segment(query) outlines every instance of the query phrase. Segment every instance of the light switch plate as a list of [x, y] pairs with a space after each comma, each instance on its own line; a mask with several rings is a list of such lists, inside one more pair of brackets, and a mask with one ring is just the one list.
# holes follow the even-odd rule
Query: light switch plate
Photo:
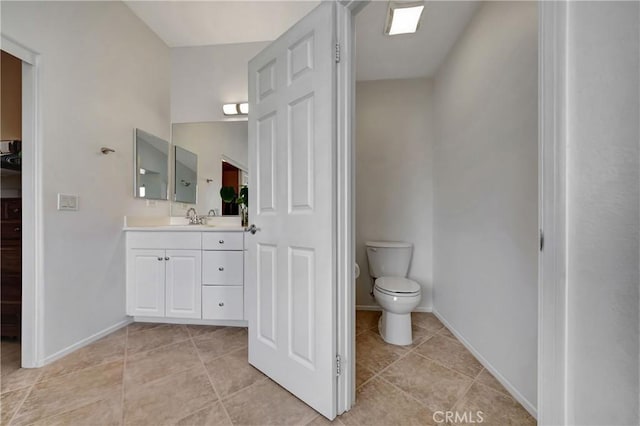
[[58, 210], [71, 211], [78, 211], [78, 195], [64, 194], [58, 193], [58, 204], [57, 206]]

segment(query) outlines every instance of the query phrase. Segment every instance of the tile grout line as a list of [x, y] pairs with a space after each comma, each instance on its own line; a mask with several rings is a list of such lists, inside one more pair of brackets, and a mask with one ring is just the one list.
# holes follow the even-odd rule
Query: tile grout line
[[[477, 376], [471, 376], [467, 374], [461, 372], [438, 361], [416, 351], [416, 355], [420, 356], [420, 357], [436, 364], [439, 366], [464, 377], [473, 380], [471, 381], [475, 381]], [[480, 370], [481, 373], [484, 368], [484, 367]], [[479, 372], [478, 375], [480, 374]]]
[[[381, 374], [388, 369], [393, 365], [401, 360], [405, 358], [411, 353], [415, 351], [418, 347], [425, 343], [429, 340], [436, 335], [437, 331], [427, 337], [421, 342], [414, 347], [410, 349], [402, 355], [397, 359], [393, 361], [389, 364], [373, 374], [370, 378], [365, 381], [359, 386], [356, 389], [356, 390], [362, 387], [373, 379], [380, 376], [381, 378]], [[416, 325], [416, 327], [427, 330], [423, 328]], [[357, 353], [356, 355], [356, 363], [357, 361]], [[373, 330], [368, 330], [371, 331]]]
[[402, 394], [408, 397], [412, 400], [417, 403], [422, 407], [426, 409], [433, 414], [433, 411], [426, 404], [410, 393], [404, 390], [398, 386], [381, 376], [378, 378], [394, 388]]
[[[92, 365], [73, 371], [66, 373], [53, 376], [42, 379], [42, 375], [44, 375], [44, 370], [41, 374], [36, 382], [37, 383], [44, 383], [48, 381], [55, 380], [60, 378], [64, 378], [70, 375], [78, 373], [85, 372], [90, 369], [103, 366], [118, 361], [116, 360], [112, 360], [110, 361], [105, 361]], [[125, 350], [126, 348], [126, 337], [122, 337], [125, 341]], [[42, 367], [38, 367], [43, 369], [48, 366], [44, 366]], [[63, 359], [65, 358], [60, 358]]]
[[192, 335], [191, 335], [190, 331], [188, 331], [190, 338], [191, 343], [201, 364], [202, 368], [203, 368], [211, 386], [217, 398], [217, 400], [220, 404], [226, 416], [229, 423], [233, 425], [233, 422], [228, 412], [216, 387], [206, 366], [196, 345]]
[[121, 403], [121, 411], [120, 426], [124, 426], [125, 416], [125, 392], [126, 372], [128, 353], [128, 344], [129, 330], [129, 326], [127, 326], [125, 337], [125, 341], [123, 363], [123, 375], [122, 380]]
[[[40, 375], [42, 375], [42, 371], [37, 379], [29, 386], [29, 389], [20, 403], [9, 420], [7, 424], [11, 425], [13, 421], [17, 418], [19, 413], [27, 399], [31, 394], [34, 388], [38, 382]], [[20, 388], [16, 390], [27, 388], [26, 387], [22, 388]]]

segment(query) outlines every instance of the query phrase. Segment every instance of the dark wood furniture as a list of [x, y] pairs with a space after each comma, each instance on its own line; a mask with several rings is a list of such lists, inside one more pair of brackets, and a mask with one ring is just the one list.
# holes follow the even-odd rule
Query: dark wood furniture
[[22, 228], [22, 200], [18, 198], [1, 198], [0, 203], [0, 267], [1, 271], [0, 284], [0, 335], [4, 337], [21, 338], [21, 328], [22, 264], [22, 246], [21, 242]]

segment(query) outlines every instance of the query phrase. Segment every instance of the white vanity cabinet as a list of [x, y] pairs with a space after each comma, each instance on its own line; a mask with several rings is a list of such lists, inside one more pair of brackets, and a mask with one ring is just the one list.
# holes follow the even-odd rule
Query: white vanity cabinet
[[163, 318], [170, 322], [189, 322], [190, 319], [215, 321], [244, 320], [244, 233], [237, 231], [230, 232], [218, 231], [164, 231], [160, 230], [130, 230], [126, 233], [127, 267], [127, 314], [145, 320], [159, 320]]

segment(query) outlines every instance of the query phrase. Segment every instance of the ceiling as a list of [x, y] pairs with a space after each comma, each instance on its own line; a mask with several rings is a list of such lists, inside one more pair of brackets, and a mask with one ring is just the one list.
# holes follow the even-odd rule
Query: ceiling
[[[274, 40], [321, 2], [313, 0], [281, 1], [258, 0], [254, 1], [195, 1], [175, 0], [171, 1], [125, 1], [129, 8], [141, 19], [170, 47], [202, 46]], [[357, 80], [369, 80], [429, 77], [434, 74], [475, 12], [479, 2], [471, 1], [427, 1], [418, 33], [390, 37], [383, 34], [388, 4], [386, 0], [374, 0], [356, 16], [357, 70]]]
[[374, 1], [363, 9], [356, 17], [356, 32], [357, 80], [403, 79], [401, 78], [430, 77], [435, 73], [477, 9], [479, 2], [469, 1], [427, 1], [418, 31], [414, 34], [388, 36], [383, 34], [387, 13], [387, 1]]
[[291, 1], [193, 1], [175, 0], [173, 1], [125, 1], [128, 7], [141, 19], [170, 47], [198, 46], [274, 40], [321, 2], [317, 1], [307, 1], [303, 0]]

